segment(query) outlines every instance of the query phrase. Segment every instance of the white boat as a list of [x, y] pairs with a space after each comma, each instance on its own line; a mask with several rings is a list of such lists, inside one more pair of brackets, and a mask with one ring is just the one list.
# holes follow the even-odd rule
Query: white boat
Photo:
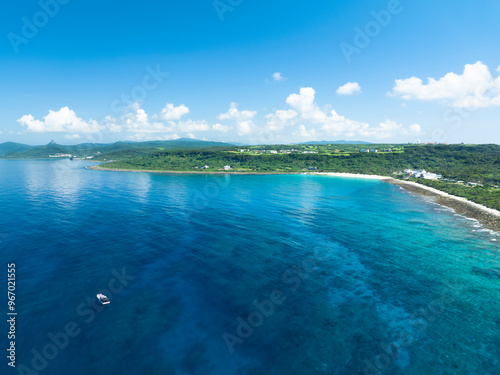
[[97, 299], [102, 303], [100, 304], [105, 305], [110, 304], [110, 301], [108, 297], [103, 294], [97, 294]]

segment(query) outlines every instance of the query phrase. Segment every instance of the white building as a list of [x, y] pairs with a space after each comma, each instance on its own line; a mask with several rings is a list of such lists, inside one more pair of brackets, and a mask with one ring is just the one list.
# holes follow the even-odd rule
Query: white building
[[424, 170], [415, 170], [407, 169], [404, 171], [405, 175], [413, 177], [426, 179], [431, 180], [441, 179], [442, 175], [429, 172], [428, 172]]
[[224, 170], [227, 171], [228, 171], [232, 168], [229, 166], [224, 166]]
[[72, 155], [71, 154], [67, 154], [57, 153], [58, 154], [49, 155], [50, 158], [57, 158], [68, 157], [72, 157]]
[[438, 175], [437, 174], [428, 172], [429, 173], [425, 173], [422, 177], [423, 179], [427, 179], [432, 180], [438, 179]]

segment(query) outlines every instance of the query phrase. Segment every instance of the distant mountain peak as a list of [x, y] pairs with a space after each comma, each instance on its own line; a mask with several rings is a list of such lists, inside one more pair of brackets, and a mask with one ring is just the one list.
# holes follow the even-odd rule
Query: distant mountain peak
[[56, 145], [57, 143], [53, 140], [51, 140], [48, 145]]

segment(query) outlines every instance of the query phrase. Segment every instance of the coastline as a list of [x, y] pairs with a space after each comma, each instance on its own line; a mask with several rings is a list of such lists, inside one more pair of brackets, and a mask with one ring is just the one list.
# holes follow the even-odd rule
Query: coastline
[[448, 194], [448, 193], [423, 185], [414, 182], [397, 180], [387, 176], [349, 173], [325, 172], [241, 172], [233, 171], [229, 172], [225, 171], [210, 172], [204, 171], [170, 171], [121, 169], [111, 168], [103, 168], [98, 165], [85, 167], [89, 169], [103, 171], [132, 172], [137, 173], [141, 172], [146, 173], [169, 174], [221, 174], [244, 175], [290, 175], [295, 174], [318, 175], [337, 177], [368, 179], [375, 179], [398, 186], [409, 192], [423, 196], [432, 197], [437, 204], [453, 209], [456, 213], [476, 220], [486, 228], [500, 233], [500, 211], [472, 202], [464, 198]]
[[336, 172], [313, 172], [309, 173], [305, 172], [305, 174], [322, 175], [338, 177], [357, 178], [367, 179], [386, 180], [391, 180], [392, 178], [390, 177], [377, 175], [359, 174], [352, 173]]
[[129, 169], [109, 168], [101, 167], [102, 164], [98, 165], [85, 167], [88, 169], [103, 171], [128, 172], [140, 173], [141, 172], [146, 173], [169, 174], [220, 174], [243, 175], [298, 175], [302, 174], [307, 175], [321, 175], [341, 177], [371, 179], [384, 180], [390, 180], [391, 177], [375, 175], [333, 172], [310, 172], [306, 171], [300, 172], [262, 172], [240, 171], [230, 170], [232, 171], [171, 171], [151, 170]]
[[399, 186], [407, 191], [424, 196], [432, 197], [436, 203], [453, 209], [458, 214], [465, 216], [465, 217], [475, 219], [486, 228], [500, 233], [500, 211], [490, 208], [468, 200], [462, 197], [455, 196], [431, 187], [408, 181], [403, 181], [390, 178], [387, 178], [383, 181], [398, 186]]
[[257, 172], [233, 171], [173, 171], [151, 170], [128, 169], [110, 168], [103, 168], [99, 166], [103, 164], [92, 166], [87, 166], [86, 169], [102, 171], [127, 172], [142, 173], [169, 174], [199, 174], [203, 175], [206, 174], [219, 174], [242, 175], [285, 175], [300, 174], [304, 174], [306, 173], [292, 172]]
[[411, 193], [433, 198], [434, 202], [440, 205], [453, 209], [456, 213], [478, 221], [482, 225], [486, 228], [500, 233], [500, 211], [496, 210], [468, 200], [462, 197], [452, 195], [434, 188], [419, 184], [414, 182], [398, 180], [391, 177], [385, 176], [345, 173], [326, 173], [309, 173], [311, 174], [353, 178], [376, 179], [398, 186]]

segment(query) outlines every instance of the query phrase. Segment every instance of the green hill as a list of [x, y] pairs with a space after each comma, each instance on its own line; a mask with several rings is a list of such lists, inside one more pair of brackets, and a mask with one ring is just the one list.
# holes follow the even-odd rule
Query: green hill
[[47, 144], [49, 145], [41, 146], [34, 146], [26, 151], [17, 152], [13, 152], [6, 155], [2, 158], [26, 159], [40, 159], [49, 158], [49, 155], [59, 154], [60, 153], [65, 154], [69, 152], [62, 146], [52, 143]]
[[77, 145], [59, 145], [52, 141], [48, 145], [40, 146], [29, 146], [11, 143], [1, 145], [6, 145], [4, 149], [0, 148], [0, 157], [10, 159], [44, 159], [56, 154], [70, 154], [76, 157], [84, 158], [87, 157], [94, 157], [98, 160], [113, 160], [147, 155], [155, 151], [180, 149], [203, 148], [227, 146], [231, 146], [230, 144], [219, 142], [213, 142], [189, 139], [177, 139], [179, 140], [136, 142], [117, 142], [109, 144], [101, 144], [85, 143]]
[[391, 176], [402, 179], [404, 169], [424, 169], [431, 172], [443, 175], [444, 179], [440, 181], [417, 179], [413, 180], [465, 198], [488, 207], [500, 210], [500, 145], [435, 145], [407, 146], [399, 145], [397, 150], [393, 145], [390, 151], [375, 145], [370, 145], [370, 149], [379, 148], [378, 152], [361, 152], [362, 148], [353, 149], [353, 145], [313, 145], [291, 146], [298, 149], [289, 153], [279, 151], [285, 146], [251, 146], [243, 150], [233, 147], [218, 149], [208, 149], [165, 151], [156, 151], [148, 155], [105, 164], [104, 168], [169, 171], [200, 171], [202, 166], [208, 166], [207, 172], [221, 172], [225, 166], [230, 166], [233, 172], [295, 173], [312, 170], [319, 172], [342, 172]]
[[34, 146], [31, 146], [23, 144], [11, 142], [6, 142], [1, 144], [0, 145], [0, 157], [1, 157], [8, 154], [16, 152], [23, 152], [28, 150], [32, 148]]

